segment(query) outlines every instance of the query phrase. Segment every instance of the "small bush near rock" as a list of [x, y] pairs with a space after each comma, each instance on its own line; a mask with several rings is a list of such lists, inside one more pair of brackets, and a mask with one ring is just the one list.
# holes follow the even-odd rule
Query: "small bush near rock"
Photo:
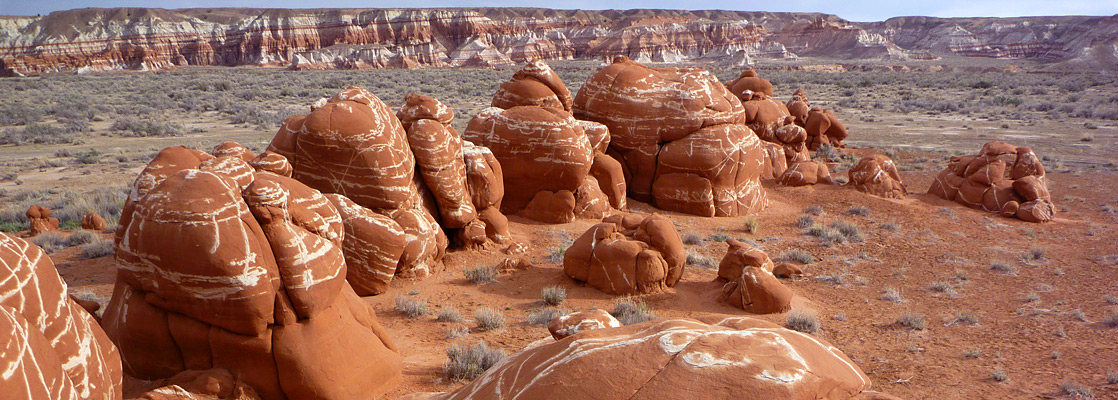
[[809, 214], [816, 216], [820, 216], [824, 214], [824, 211], [821, 206], [815, 205], [810, 205], [812, 206], [805, 207], [802, 213]]
[[688, 265], [706, 269], [710, 269], [717, 268], [717, 264], [714, 260], [709, 257], [689, 251], [688, 250], [686, 260], [686, 264]]
[[631, 299], [622, 299], [615, 303], [613, 309], [610, 314], [616, 318], [624, 325], [628, 325], [652, 320], [656, 318], [651, 307], [642, 301], [635, 301]]
[[867, 216], [871, 213], [868, 207], [860, 205], [856, 205], [858, 206], [851, 207], [847, 212], [848, 215], [857, 216]]
[[505, 326], [506, 322], [504, 316], [498, 309], [490, 307], [482, 307], [475, 311], [474, 319], [477, 328], [483, 331], [488, 331], [498, 329]]
[[1094, 398], [1092, 391], [1088, 388], [1082, 386], [1073, 380], [1066, 380], [1060, 384], [1059, 388], [1061, 393], [1074, 398]]
[[795, 227], [802, 229], [806, 229], [814, 225], [815, 225], [815, 221], [811, 215], [804, 214], [804, 215], [799, 216], [795, 223]]
[[563, 287], [557, 286], [549, 286], [541, 289], [541, 298], [543, 302], [549, 305], [556, 306], [562, 303], [566, 298], [566, 291]]
[[815, 332], [820, 328], [820, 323], [816, 315], [812, 312], [800, 309], [794, 309], [787, 314], [785, 325], [786, 328], [810, 334]]
[[753, 234], [758, 234], [760, 227], [760, 223], [757, 219], [753, 218], [748, 218], [745, 222], [744, 226], [744, 230], [748, 233]]
[[490, 266], [478, 266], [480, 267], [471, 268], [464, 271], [464, 277], [470, 282], [476, 284], [495, 282], [498, 271], [496, 267]]
[[792, 249], [782, 252], [777, 258], [778, 261], [784, 261], [789, 262], [793, 261], [808, 264], [815, 262], [814, 256], [811, 254], [805, 251], [797, 249]]
[[473, 380], [506, 357], [506, 353], [502, 350], [490, 348], [485, 342], [481, 341], [472, 345], [464, 346], [453, 344], [447, 348], [448, 361], [444, 366], [444, 375], [447, 380], [456, 381]]
[[884, 289], [882, 294], [881, 299], [884, 300], [896, 303], [903, 303], [904, 300], [900, 293], [898, 289], [890, 287]]
[[1003, 274], [1010, 275], [1015, 275], [1017, 271], [1014, 267], [1006, 263], [1002, 262], [994, 262], [990, 264], [992, 270]]
[[446, 333], [446, 338], [450, 339], [467, 336], [469, 333], [469, 329], [464, 326], [454, 326], [456, 327], [449, 328]]
[[58, 232], [46, 232], [32, 238], [32, 243], [42, 248], [46, 253], [50, 254], [65, 247], [66, 246], [67, 238]]
[[683, 235], [681, 239], [684, 244], [695, 245], [702, 244], [704, 240], [701, 236], [692, 233], [688, 233]]
[[1007, 380], [1008, 379], [1008, 375], [1003, 371], [999, 368], [1000, 369], [995, 369], [991, 374], [992, 379], [999, 382], [1003, 382]]
[[567, 314], [564, 311], [553, 307], [548, 307], [546, 308], [542, 308], [530, 310], [525, 322], [530, 325], [546, 325], [555, 318]]
[[394, 310], [401, 312], [410, 318], [416, 318], [421, 316], [427, 314], [427, 305], [425, 300], [418, 299], [414, 299], [410, 297], [399, 295], [395, 297], [395, 303]]
[[80, 230], [70, 234], [67, 238], [65, 243], [66, 247], [71, 247], [86, 244], [92, 242], [95, 238], [95, 234], [87, 230]]

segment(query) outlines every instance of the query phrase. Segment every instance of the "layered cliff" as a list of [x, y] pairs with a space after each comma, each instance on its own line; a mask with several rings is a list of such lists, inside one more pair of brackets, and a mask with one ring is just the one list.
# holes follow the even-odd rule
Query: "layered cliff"
[[113, 8], [58, 11], [42, 17], [0, 17], [0, 75], [32, 75], [53, 72], [80, 72], [122, 70], [156, 70], [185, 65], [269, 65], [305, 69], [446, 67], [465, 66], [495, 67], [520, 63], [534, 58], [553, 59], [605, 58], [619, 55], [650, 62], [723, 61], [743, 63], [753, 58], [784, 58], [798, 55], [855, 59], [961, 57], [1023, 58], [1045, 62], [1070, 62], [1114, 68], [1118, 44], [1118, 17], [952, 18], [900, 17], [881, 22], [853, 23], [831, 15], [812, 13], [652, 10], [599, 11], [520, 8], [432, 9], [179, 9]]

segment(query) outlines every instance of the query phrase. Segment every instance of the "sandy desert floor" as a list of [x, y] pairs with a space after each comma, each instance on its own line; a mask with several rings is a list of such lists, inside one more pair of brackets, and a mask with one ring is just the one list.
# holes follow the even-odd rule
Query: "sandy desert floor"
[[[688, 265], [681, 282], [667, 292], [639, 297], [661, 318], [744, 314], [717, 299], [722, 284], [714, 282], [718, 262], [726, 252], [725, 237], [752, 240], [774, 258], [789, 250], [807, 251], [816, 261], [803, 266], [807, 277], [786, 282], [796, 294], [794, 309], [815, 312], [822, 326], [815, 334], [843, 350], [873, 379], [875, 389], [906, 398], [966, 399], [1061, 398], [1061, 384], [1074, 383], [1090, 390], [1097, 398], [1118, 398], [1118, 384], [1108, 383], [1108, 374], [1118, 373], [1118, 331], [1102, 322], [1118, 312], [1118, 163], [1118, 123], [1102, 121], [1086, 131], [1083, 119], [1051, 120], [1041, 118], [1013, 121], [952, 114], [905, 113], [845, 107], [838, 112], [852, 133], [845, 153], [855, 158], [874, 153], [888, 153], [896, 162], [911, 193], [905, 200], [880, 199], [841, 186], [783, 187], [765, 181], [769, 205], [754, 217], [706, 218], [667, 212], [630, 200], [630, 211], [670, 215], [681, 235], [696, 235], [704, 240], [686, 247], [694, 259], [710, 258], [714, 266]], [[610, 309], [617, 299], [565, 277], [560, 260], [552, 257], [597, 221], [581, 220], [566, 224], [546, 225], [510, 216], [514, 240], [528, 246], [525, 254], [508, 255], [498, 247], [478, 251], [451, 249], [444, 260], [445, 268], [422, 280], [395, 280], [387, 294], [366, 298], [405, 355], [404, 381], [388, 396], [452, 389], [461, 384], [443, 380], [442, 369], [448, 344], [482, 341], [511, 353], [549, 334], [545, 326], [524, 323], [533, 310], [541, 308], [540, 289], [554, 284], [567, 289], [563, 310]], [[199, 131], [176, 137], [125, 138], [95, 134], [78, 145], [0, 146], [0, 172], [17, 172], [20, 182], [4, 181], [8, 207], [18, 207], [11, 194], [36, 189], [85, 191], [95, 187], [129, 185], [153, 153], [166, 146], [181, 145], [207, 149], [224, 140], [234, 140], [260, 151], [275, 132], [230, 124], [215, 112], [178, 117], [181, 124]], [[1047, 160], [1049, 189], [1060, 212], [1051, 223], [1034, 224], [969, 209], [924, 193], [951, 154], [973, 154], [990, 139], [1030, 145]], [[71, 289], [108, 299], [116, 273], [113, 258], [80, 259], [77, 248], [64, 248], [51, 255]], [[816, 223], [846, 221], [857, 225], [864, 241], [826, 245], [794, 225], [806, 207], [816, 205], [825, 210]], [[533, 263], [531, 268], [500, 274], [495, 283], [473, 284], [464, 278], [465, 269], [496, 265], [507, 257], [521, 257]], [[468, 320], [483, 305], [500, 308], [509, 324], [495, 331], [480, 331]], [[392, 309], [398, 296], [426, 301], [429, 314], [414, 319]], [[78, 151], [94, 147], [107, 155], [96, 164], [76, 164], [58, 150]], [[434, 311], [455, 307], [468, 321], [461, 323], [436, 322]], [[926, 329], [909, 329], [896, 322], [906, 313], [922, 318]], [[842, 97], [838, 88], [815, 91], [826, 102]], [[460, 326], [470, 329], [468, 336], [449, 338], [447, 332]], [[750, 218], [759, 222], [760, 231], [747, 234], [744, 223]], [[889, 289], [899, 292], [902, 302], [882, 299]], [[785, 313], [757, 317], [783, 324]], [[130, 378], [128, 390], [134, 392], [147, 386]], [[851, 215], [850, 208], [868, 207], [868, 215]], [[106, 128], [107, 122], [94, 122], [93, 132]], [[1008, 380], [994, 380], [995, 371], [1004, 372]], [[996, 271], [991, 264], [1007, 265], [1010, 271]]]

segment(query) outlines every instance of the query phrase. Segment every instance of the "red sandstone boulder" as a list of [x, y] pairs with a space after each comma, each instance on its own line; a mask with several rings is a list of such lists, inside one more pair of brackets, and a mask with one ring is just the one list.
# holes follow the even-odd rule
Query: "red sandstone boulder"
[[229, 156], [214, 158], [179, 147], [163, 150], [137, 180], [125, 206], [117, 236], [115, 254], [119, 263], [118, 279], [102, 325], [121, 351], [128, 374], [144, 380], [167, 378], [186, 370], [227, 369], [265, 399], [307, 398], [336, 399], [376, 396], [390, 389], [400, 378], [401, 358], [368, 304], [363, 302], [346, 280], [345, 250], [346, 230], [339, 212], [325, 195], [291, 178], [264, 171], [241, 171], [246, 161]]
[[653, 202], [658, 208], [700, 215], [719, 216], [745, 215], [763, 208], [766, 196], [759, 182], [764, 154], [757, 136], [745, 125], [745, 114], [740, 101], [706, 70], [695, 68], [651, 68], [619, 56], [613, 63], [591, 76], [576, 95], [573, 109], [577, 118], [606, 124], [610, 133], [609, 155], [621, 162], [629, 194], [637, 200]]
[[729, 249], [719, 265], [718, 278], [726, 283], [722, 290], [722, 298], [729, 303], [750, 313], [765, 314], [783, 312], [789, 310], [793, 292], [773, 276], [774, 265], [770, 258], [763, 252], [745, 243], [730, 238], [727, 242]]
[[492, 107], [507, 109], [517, 106], [536, 106], [562, 109], [570, 113], [573, 100], [570, 92], [556, 73], [545, 63], [541, 60], [533, 60], [515, 74], [510, 81], [501, 84], [498, 90], [493, 96]]
[[782, 263], [775, 266], [772, 271], [773, 275], [779, 278], [783, 278], [788, 279], [803, 276], [804, 274], [803, 270], [798, 266], [788, 263]]
[[780, 178], [778, 184], [786, 186], [802, 186], [818, 184], [833, 184], [827, 164], [820, 161], [811, 160], [797, 162], [790, 165]]
[[883, 155], [877, 154], [861, 158], [848, 172], [849, 184], [859, 191], [881, 197], [903, 199], [907, 191], [906, 185], [902, 182], [898, 171], [892, 160]]
[[259, 171], [267, 171], [282, 176], [291, 177], [293, 173], [293, 169], [286, 157], [277, 153], [270, 151], [266, 151], [249, 161], [249, 165]]
[[122, 375], [120, 354], [92, 316], [67, 295], [67, 288], [49, 257], [39, 247], [21, 239], [0, 233], [0, 332], [4, 333], [0, 345], [0, 396], [7, 400], [72, 399], [119, 399], [122, 395]]
[[979, 155], [954, 156], [947, 167], [937, 175], [927, 192], [938, 197], [954, 201], [972, 208], [976, 208], [1006, 216], [1014, 216], [1029, 222], [1045, 222], [1053, 219], [1056, 210], [1046, 186], [1044, 168], [1033, 151], [1026, 147], [1016, 147], [1004, 142], [985, 143]]
[[465, 139], [488, 148], [500, 163], [503, 173], [504, 187], [517, 189], [506, 192], [500, 208], [506, 214], [522, 213], [525, 217], [547, 222], [568, 222], [575, 217], [573, 196], [588, 176], [593, 159], [593, 150], [581, 124], [562, 109], [527, 106], [517, 106], [506, 110], [491, 107], [475, 115], [462, 135]]
[[190, 370], [184, 371], [160, 382], [160, 387], [143, 394], [133, 400], [257, 400], [261, 399], [254, 389], [232, 375], [227, 369], [211, 369], [209, 370]]
[[564, 254], [563, 264], [565, 273], [576, 280], [584, 282], [609, 294], [653, 293], [675, 285], [682, 275], [686, 258], [681, 238], [668, 218], [653, 214], [648, 216], [615, 214], [604, 219], [602, 223], [593, 226], [573, 243]]
[[246, 162], [251, 162], [256, 156], [246, 147], [238, 143], [230, 141], [226, 141], [214, 147], [214, 148], [210, 153], [216, 157], [220, 157], [227, 156], [239, 158]]
[[99, 215], [95, 213], [89, 213], [82, 217], [81, 224], [82, 229], [89, 230], [98, 231], [102, 231], [106, 229], [106, 221]]
[[59, 230], [59, 219], [51, 217], [52, 211], [48, 208], [36, 205], [31, 205], [25, 214], [29, 221], [29, 232], [30, 236], [36, 236], [43, 233]]
[[771, 98], [773, 95], [773, 86], [771, 82], [763, 78], [760, 78], [754, 69], [750, 67], [745, 69], [738, 78], [726, 85], [732, 93], [744, 101], [748, 101], [751, 99], [743, 98], [747, 95], [761, 94]]
[[831, 110], [814, 107], [809, 111], [808, 116], [805, 122], [805, 128], [808, 136], [807, 145], [809, 149], [813, 151], [827, 145], [835, 147], [846, 147], [842, 142], [849, 135], [845, 127]]
[[620, 322], [610, 314], [604, 310], [598, 309], [591, 310], [562, 315], [555, 318], [549, 323], [548, 329], [555, 340], [561, 340], [567, 337], [583, 332], [596, 329], [615, 328], [622, 326]]
[[[425, 277], [441, 263], [448, 241], [435, 216], [441, 214], [438, 200], [450, 201], [448, 214], [462, 214], [464, 219], [473, 220], [468, 210], [459, 210], [464, 194], [459, 185], [460, 179], [446, 179], [446, 164], [420, 164], [420, 174], [416, 174], [417, 159], [402, 123], [379, 98], [361, 88], [349, 87], [328, 100], [316, 102], [309, 115], [288, 118], [273, 139], [267, 150], [286, 157], [293, 170], [292, 177], [306, 185], [323, 192], [343, 195], [359, 205], [394, 220], [410, 238], [397, 265], [396, 275], [412, 277]], [[441, 135], [442, 140], [427, 142], [424, 161], [454, 163], [437, 147], [441, 144], [449, 146], [450, 135]], [[450, 184], [433, 193], [424, 184], [427, 177], [437, 182]], [[429, 128], [439, 129], [433, 120]]]
[[780, 327], [770, 322], [748, 317], [718, 317], [701, 320], [681, 319], [655, 321], [615, 328], [590, 330], [560, 341], [540, 341], [514, 354], [473, 381], [453, 392], [431, 397], [436, 400], [497, 398], [596, 400], [727, 399], [767, 398], [776, 399], [850, 399], [871, 388], [871, 381], [850, 359], [830, 344], [820, 339]]

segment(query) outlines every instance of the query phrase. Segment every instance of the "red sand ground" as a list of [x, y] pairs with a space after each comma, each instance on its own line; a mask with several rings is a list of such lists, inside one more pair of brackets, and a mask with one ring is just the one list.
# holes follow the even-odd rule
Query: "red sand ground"
[[[941, 162], [901, 174], [914, 194], [901, 201], [872, 197], [844, 187], [778, 187], [766, 182], [770, 205], [756, 216], [761, 228], [755, 235], [744, 232], [745, 218], [703, 218], [667, 212], [682, 234], [696, 234], [704, 238], [717, 234], [757, 241], [773, 257], [792, 247], [810, 252], [818, 261], [804, 267], [808, 278], [787, 282], [797, 295], [793, 307], [816, 310], [823, 327], [817, 334], [846, 352], [873, 380], [876, 389], [906, 398], [965, 399], [1045, 398], [1064, 397], [1057, 386], [1070, 379], [1090, 389], [1097, 398], [1118, 398], [1118, 385], [1106, 383], [1107, 372], [1118, 372], [1118, 330], [1100, 322], [1118, 309], [1105, 298], [1118, 295], [1118, 215], [1103, 211], [1103, 204], [1118, 205], [1118, 176], [1108, 172], [1050, 172], [1048, 184], [1057, 206], [1064, 209], [1053, 222], [1040, 225], [992, 215], [924, 194], [933, 176], [945, 165]], [[566, 309], [611, 308], [614, 298], [564, 276], [561, 265], [545, 261], [548, 254], [595, 223], [587, 219], [561, 225], [543, 225], [512, 216], [510, 226], [516, 240], [530, 246], [525, 256], [535, 267], [499, 276], [496, 283], [475, 285], [464, 280], [464, 269], [495, 265], [507, 256], [497, 248], [479, 251], [453, 250], [445, 257], [446, 269], [420, 281], [397, 280], [386, 294], [367, 298], [405, 355], [404, 381], [388, 398], [415, 392], [453, 390], [458, 384], [444, 381], [441, 370], [449, 343], [483, 341], [512, 353], [535, 340], [549, 336], [546, 327], [523, 324], [530, 310], [541, 306], [540, 289], [551, 284], [567, 288]], [[688, 266], [679, 285], [667, 292], [643, 297], [661, 319], [719, 314], [740, 315], [744, 313], [716, 300], [721, 285], [714, 282], [715, 270]], [[110, 258], [79, 260], [73, 248], [52, 255], [69, 286], [107, 296], [111, 295], [115, 262]], [[848, 221], [858, 224], [866, 241], [825, 247], [793, 225], [804, 206], [819, 205], [826, 211], [816, 222]], [[435, 322], [434, 312], [441, 307], [456, 307], [468, 320], [481, 305], [502, 308], [509, 325], [499, 331], [483, 332], [472, 329], [468, 336], [447, 340], [445, 332], [456, 325], [474, 325]], [[426, 300], [431, 314], [413, 320], [392, 309], [396, 295]], [[710, 257], [717, 265], [727, 245], [707, 239], [702, 245], [687, 245], [688, 251]], [[894, 322], [907, 310], [924, 316], [926, 330], [909, 331]], [[886, 287], [899, 289], [906, 302], [898, 304], [880, 299]], [[1044, 250], [1044, 260], [1027, 265], [1020, 256], [1033, 248]], [[928, 288], [935, 282], [948, 282], [958, 294], [954, 298]], [[1016, 267], [1017, 275], [1004, 275], [989, 268], [995, 260]], [[953, 323], [956, 312], [970, 311], [978, 318], [977, 324]], [[870, 208], [869, 216], [848, 216], [845, 211], [858, 204]], [[630, 201], [633, 212], [658, 212], [646, 204]], [[1007, 373], [1008, 381], [998, 382], [990, 377], [997, 368]], [[817, 279], [842, 274], [843, 285]], [[145, 383], [129, 379], [129, 393], [141, 389]], [[896, 156], [898, 164], [910, 163], [916, 154]], [[784, 314], [759, 316], [782, 324]], [[963, 356], [968, 349], [982, 353], [976, 359]], [[894, 233], [880, 226], [888, 222], [900, 228]], [[1027, 295], [1036, 292], [1041, 300], [1026, 303]], [[1082, 310], [1086, 320], [1077, 319], [1072, 310]], [[856, 156], [869, 150], [852, 150]]]

